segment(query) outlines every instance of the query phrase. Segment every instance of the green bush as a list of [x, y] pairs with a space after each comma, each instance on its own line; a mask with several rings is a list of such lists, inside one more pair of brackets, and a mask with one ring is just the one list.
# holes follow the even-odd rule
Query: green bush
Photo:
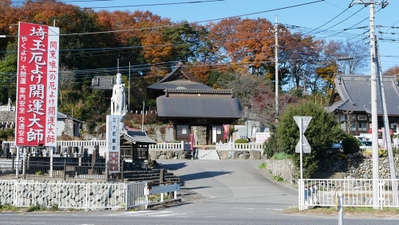
[[267, 158], [271, 158], [273, 155], [277, 150], [277, 139], [274, 133], [273, 133], [269, 139], [265, 142], [264, 147], [264, 151]]
[[44, 210], [44, 208], [38, 204], [30, 206], [29, 206], [26, 211], [29, 212], [39, 211]]
[[235, 143], [246, 143], [250, 142], [246, 139], [239, 139], [235, 140]]
[[279, 153], [275, 153], [272, 158], [273, 159], [278, 160], [291, 159], [292, 157], [293, 156], [284, 152], [277, 152]]
[[323, 106], [315, 104], [311, 102], [304, 102], [304, 103], [292, 105], [287, 108], [285, 112], [281, 115], [277, 129], [278, 143], [279, 151], [284, 152], [293, 156], [295, 164], [299, 167], [299, 154], [295, 154], [295, 147], [299, 140], [299, 130], [292, 116], [312, 116], [312, 120], [309, 125], [305, 133], [305, 135], [312, 149], [310, 154], [303, 154], [304, 177], [306, 178], [312, 177], [319, 168], [320, 159], [326, 157], [325, 150], [335, 143], [339, 142], [344, 136], [344, 132], [339, 128], [339, 124], [334, 116], [324, 110]]
[[343, 150], [345, 154], [352, 154], [360, 151], [360, 141], [356, 138], [350, 135], [348, 135], [343, 139], [342, 144]]
[[278, 182], [284, 182], [284, 179], [280, 176], [276, 175], [278, 176], [274, 176], [273, 179]]
[[267, 166], [266, 162], [263, 162], [263, 163], [259, 165], [260, 170], [261, 169], [265, 169]]

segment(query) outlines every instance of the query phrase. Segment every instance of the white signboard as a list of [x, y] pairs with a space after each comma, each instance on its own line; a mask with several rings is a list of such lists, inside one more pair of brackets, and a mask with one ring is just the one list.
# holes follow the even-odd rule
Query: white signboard
[[106, 120], [106, 147], [107, 151], [106, 158], [106, 163], [109, 174], [115, 173], [119, 173], [120, 171], [120, 116], [118, 115], [107, 115]]
[[256, 135], [256, 143], [262, 144], [266, 142], [270, 136], [270, 132], [257, 132]]
[[300, 126], [301, 128], [301, 120], [302, 122], [302, 127], [303, 133], [305, 132], [312, 118], [313, 117], [307, 116], [295, 116], [293, 117], [295, 121], [299, 128]]
[[[303, 137], [303, 142], [302, 147], [303, 153], [311, 153], [311, 147], [308, 141], [304, 135]], [[300, 153], [300, 147], [301, 141], [299, 141], [296, 146], [295, 148], [295, 152], [298, 153]]]
[[301, 145], [302, 147], [302, 152], [305, 153], [311, 153], [311, 147], [304, 134], [312, 118], [313, 117], [307, 116], [295, 116], [293, 117], [300, 130], [300, 139], [295, 148], [296, 153], [301, 153]]

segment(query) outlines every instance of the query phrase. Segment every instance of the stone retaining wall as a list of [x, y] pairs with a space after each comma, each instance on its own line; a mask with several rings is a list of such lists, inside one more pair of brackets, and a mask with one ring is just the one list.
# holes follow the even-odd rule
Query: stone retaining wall
[[[373, 167], [371, 158], [348, 158], [347, 162], [348, 164], [348, 170], [346, 173], [346, 178], [355, 178], [372, 179], [372, 167]], [[379, 173], [380, 179], [390, 179], [390, 169], [389, 161], [388, 157], [380, 157], [379, 160]], [[394, 160], [395, 161], [396, 175], [398, 175], [399, 169], [399, 155], [395, 155]]]
[[[222, 160], [233, 160], [237, 159], [246, 160], [259, 160], [264, 158], [263, 154], [262, 156], [262, 151], [256, 151], [236, 150], [218, 150], [217, 153], [219, 155], [219, 159]], [[191, 153], [190, 152], [182, 150], [149, 150], [149, 153], [151, 160], [156, 160], [161, 159], [159, 160], [178, 159], [187, 159], [187, 154]], [[203, 150], [206, 151], [208, 150]]]
[[183, 150], [149, 150], [150, 159], [152, 160], [156, 160], [161, 159], [159, 160], [170, 159], [185, 159], [186, 155], [186, 152]]
[[38, 205], [48, 208], [53, 207], [62, 208], [85, 209], [103, 209], [110, 208], [115, 209], [120, 208], [124, 208], [126, 204], [126, 183], [104, 183], [74, 182], [66, 183], [62, 181], [50, 181], [6, 180], [0, 180], [0, 205], [9, 204], [18, 207], [26, 207]]
[[295, 166], [291, 159], [285, 159], [283, 160], [265, 160], [266, 164], [266, 168], [269, 173], [273, 176], [278, 176], [282, 177], [285, 181], [292, 184], [295, 183]]
[[262, 153], [262, 151], [254, 151], [236, 150], [218, 150], [217, 152], [219, 156], [220, 160], [232, 160], [236, 159], [249, 160], [259, 160], [263, 158]]

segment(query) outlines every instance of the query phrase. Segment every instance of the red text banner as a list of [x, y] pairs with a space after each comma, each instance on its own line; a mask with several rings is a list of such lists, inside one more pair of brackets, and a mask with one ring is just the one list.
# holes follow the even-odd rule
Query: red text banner
[[56, 127], [57, 123], [57, 104], [58, 82], [59, 40], [59, 28], [19, 22], [18, 49], [18, 68], [16, 110], [16, 144], [20, 146], [55, 146], [56, 142], [57, 131]]

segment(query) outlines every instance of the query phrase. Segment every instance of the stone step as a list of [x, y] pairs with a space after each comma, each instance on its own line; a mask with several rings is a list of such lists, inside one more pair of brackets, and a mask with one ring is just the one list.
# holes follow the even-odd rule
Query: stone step
[[198, 152], [198, 159], [201, 160], [220, 160], [219, 156], [216, 150], [205, 150], [199, 149]]

